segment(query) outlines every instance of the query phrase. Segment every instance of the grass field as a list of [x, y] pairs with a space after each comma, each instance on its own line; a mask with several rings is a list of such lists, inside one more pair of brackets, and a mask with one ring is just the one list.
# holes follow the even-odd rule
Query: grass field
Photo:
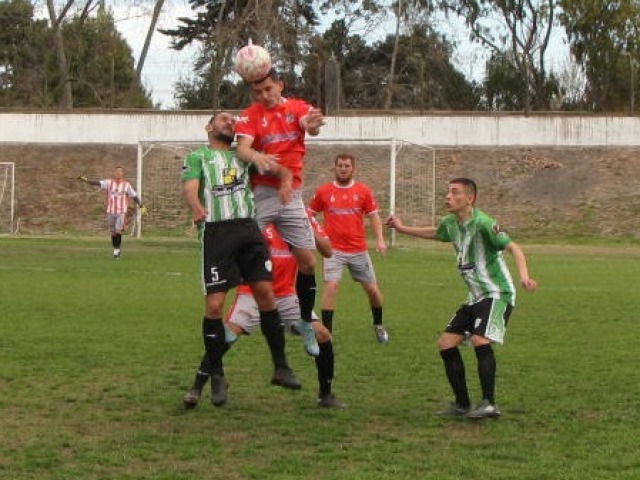
[[[3, 480], [50, 479], [413, 479], [640, 479], [637, 439], [640, 431], [638, 353], [640, 322], [637, 318], [640, 246], [525, 246], [533, 276], [541, 283], [537, 293], [520, 292], [504, 347], [496, 347], [498, 363], [498, 401], [504, 414], [500, 419], [475, 422], [442, 418], [432, 414], [452, 399], [434, 340], [466, 292], [457, 276], [449, 247], [432, 244], [424, 249], [396, 248], [384, 259], [376, 258], [377, 273], [385, 295], [385, 318], [392, 340], [384, 347], [375, 342], [365, 298], [355, 283], [344, 281], [335, 320], [336, 378], [334, 391], [349, 407], [338, 412], [317, 409], [314, 362], [304, 354], [299, 338], [288, 341], [289, 360], [304, 384], [302, 391], [286, 391], [269, 385], [271, 368], [266, 345], [260, 335], [244, 338], [225, 356], [230, 384], [228, 405], [216, 409], [205, 399], [195, 411], [184, 411], [180, 399], [190, 385], [201, 354], [202, 299], [198, 277], [198, 258], [195, 241], [125, 240], [122, 261], [113, 261], [106, 238], [1, 238], [0, 245], [0, 476]], [[463, 349], [472, 396], [477, 400], [479, 390], [472, 350]]]

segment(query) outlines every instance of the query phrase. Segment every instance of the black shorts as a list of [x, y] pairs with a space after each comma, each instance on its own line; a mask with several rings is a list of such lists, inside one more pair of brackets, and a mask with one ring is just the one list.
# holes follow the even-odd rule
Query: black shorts
[[487, 338], [498, 343], [503, 343], [506, 329], [509, 319], [513, 309], [513, 306], [501, 299], [486, 298], [474, 304], [461, 306], [450, 320], [445, 329], [446, 332], [462, 335], [469, 333]]
[[203, 274], [204, 288], [207, 293], [225, 292], [243, 283], [272, 280], [271, 263], [267, 244], [256, 222], [251, 219], [240, 219], [218, 222], [206, 223], [202, 241], [203, 261]]

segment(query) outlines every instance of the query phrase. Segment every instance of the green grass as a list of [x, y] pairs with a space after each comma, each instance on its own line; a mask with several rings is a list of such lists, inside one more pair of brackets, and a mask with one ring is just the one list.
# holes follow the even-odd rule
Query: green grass
[[[203, 303], [198, 276], [198, 256], [195, 240], [125, 240], [122, 261], [112, 261], [106, 238], [1, 238], [0, 243], [0, 476], [3, 480], [46, 479], [382, 479], [637, 479], [640, 473], [636, 442], [640, 424], [637, 404], [640, 393], [637, 365], [640, 324], [637, 318], [640, 246], [525, 246], [533, 275], [541, 285], [535, 294], [520, 292], [504, 347], [496, 347], [498, 362], [498, 400], [504, 413], [501, 419], [474, 423], [433, 416], [451, 397], [434, 341], [466, 292], [454, 269], [453, 256], [448, 246], [429, 244], [424, 248], [398, 248], [383, 259], [374, 258], [385, 298], [385, 318], [392, 340], [386, 347], [376, 344], [364, 295], [350, 279], [343, 282], [335, 319], [336, 379], [334, 392], [350, 406], [344, 411], [319, 410], [315, 405], [315, 366], [295, 337], [288, 342], [289, 359], [305, 386], [295, 393], [270, 386], [271, 365], [262, 335], [242, 339], [225, 357], [230, 386], [228, 406], [216, 409], [205, 399], [195, 411], [183, 411], [180, 399], [190, 385], [201, 354], [201, 320]], [[463, 348], [471, 392], [478, 399], [474, 352]]]

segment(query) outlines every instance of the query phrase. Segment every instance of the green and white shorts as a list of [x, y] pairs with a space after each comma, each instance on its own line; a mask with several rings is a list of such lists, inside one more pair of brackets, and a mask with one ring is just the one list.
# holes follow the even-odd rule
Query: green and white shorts
[[462, 305], [453, 316], [445, 328], [445, 332], [464, 335], [468, 332], [474, 335], [479, 335], [497, 343], [503, 344], [507, 325], [513, 309], [512, 305], [501, 299], [486, 298], [476, 303], [468, 305]]

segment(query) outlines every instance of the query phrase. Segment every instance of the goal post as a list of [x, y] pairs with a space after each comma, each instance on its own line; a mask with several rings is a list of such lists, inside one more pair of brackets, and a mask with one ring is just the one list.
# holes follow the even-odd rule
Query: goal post
[[13, 234], [15, 230], [15, 162], [0, 162], [0, 234]]
[[[323, 138], [311, 137], [306, 140], [307, 148], [305, 159], [303, 194], [305, 202], [309, 201], [318, 185], [334, 180], [334, 159], [338, 154], [349, 153], [356, 158], [355, 179], [371, 186], [380, 207], [380, 216], [384, 221], [389, 214], [399, 214], [407, 225], [433, 225], [435, 220], [435, 150], [431, 147], [418, 145], [394, 138]], [[142, 141], [138, 143], [137, 188], [150, 214], [143, 218], [137, 217], [135, 234], [156, 236], [195, 235], [190, 212], [182, 196], [181, 168], [188, 153], [204, 143], [202, 142], [176, 141]], [[389, 242], [394, 246], [399, 242], [392, 234]]]

